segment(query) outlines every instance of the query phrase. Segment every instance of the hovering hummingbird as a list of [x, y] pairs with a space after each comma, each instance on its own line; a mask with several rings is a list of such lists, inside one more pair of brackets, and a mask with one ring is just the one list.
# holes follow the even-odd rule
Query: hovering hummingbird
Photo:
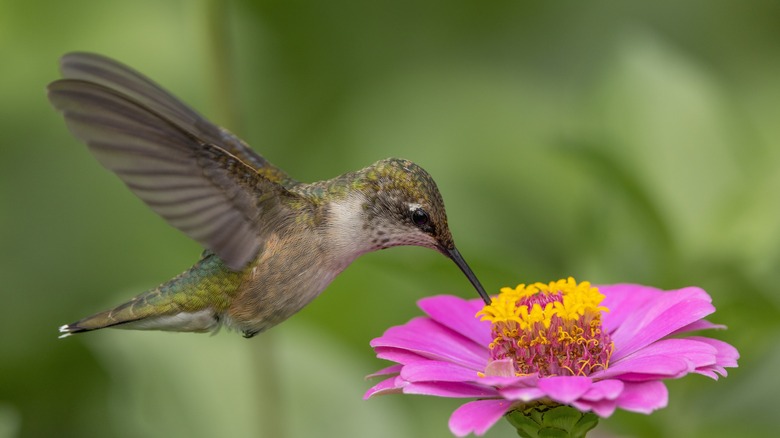
[[48, 85], [48, 100], [62, 113], [71, 132], [86, 144], [101, 164], [113, 172], [156, 213], [206, 248], [200, 260], [186, 272], [111, 309], [60, 327], [61, 337], [108, 327], [130, 329], [199, 332], [215, 331], [222, 325], [241, 331], [247, 339], [287, 319], [317, 297], [337, 275], [363, 253], [400, 245], [415, 245], [435, 249], [454, 261], [487, 304], [491, 299], [456, 248], [448, 226], [442, 198], [431, 175], [409, 160], [390, 158], [328, 180], [307, 184], [296, 181], [252, 150], [244, 141], [210, 122], [139, 72], [106, 57], [85, 53], [69, 53], [60, 60], [63, 78]]

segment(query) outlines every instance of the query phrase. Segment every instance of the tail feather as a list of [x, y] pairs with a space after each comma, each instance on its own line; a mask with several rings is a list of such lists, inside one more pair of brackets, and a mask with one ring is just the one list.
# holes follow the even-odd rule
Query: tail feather
[[[116, 307], [116, 308], [98, 313], [69, 324], [64, 325], [59, 328], [59, 332], [62, 333], [58, 338], [64, 338], [76, 334], [111, 327], [117, 327], [126, 324], [131, 324], [145, 318], [152, 316], [148, 304], [145, 312], [137, 312], [133, 310], [136, 304], [143, 300], [145, 296], [154, 291], [150, 291]], [[144, 306], [139, 306], [140, 311]]]
[[216, 330], [220, 324], [219, 316], [240, 283], [241, 273], [230, 271], [214, 254], [206, 253], [203, 258], [189, 270], [154, 289], [148, 291], [118, 306], [60, 327], [60, 339], [75, 334], [111, 327], [122, 329], [179, 331], [192, 332], [206, 332]]
[[[108, 328], [127, 323], [131, 323], [132, 321], [125, 322], [121, 322], [113, 324], [91, 327], [87, 327], [80, 325], [82, 320], [70, 324], [66, 324], [59, 327], [59, 331], [61, 334], [58, 338], [62, 339], [70, 336], [76, 334], [97, 330], [103, 328]], [[88, 320], [89, 318], [84, 319]]]
[[116, 314], [113, 314], [114, 310], [102, 312], [73, 323], [64, 325], [59, 328], [61, 334], [58, 338], [64, 338], [76, 334], [106, 328], [112, 328], [138, 330], [155, 330], [189, 332], [207, 332], [214, 331], [219, 328], [220, 321], [218, 316], [211, 308], [191, 312], [183, 311], [172, 313], [154, 313], [143, 317], [125, 318], [117, 318]]
[[59, 332], [62, 333], [58, 338], [62, 339], [70, 336], [74, 334], [90, 331], [90, 329], [85, 329], [77, 326], [73, 324], [67, 324], [59, 327]]

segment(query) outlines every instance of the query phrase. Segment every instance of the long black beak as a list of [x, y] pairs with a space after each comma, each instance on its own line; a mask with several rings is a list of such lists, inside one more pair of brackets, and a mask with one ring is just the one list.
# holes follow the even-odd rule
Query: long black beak
[[491, 304], [491, 299], [471, 269], [461, 255], [457, 249], [454, 247], [450, 249], [445, 247], [444, 253], [456, 263], [456, 264], [466, 276], [471, 283], [475, 288], [480, 296], [487, 305]]

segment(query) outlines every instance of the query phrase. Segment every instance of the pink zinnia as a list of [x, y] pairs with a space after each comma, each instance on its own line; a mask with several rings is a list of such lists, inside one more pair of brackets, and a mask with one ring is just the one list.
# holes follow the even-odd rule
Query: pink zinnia
[[439, 296], [422, 299], [417, 304], [429, 317], [418, 317], [401, 326], [392, 327], [370, 343], [378, 357], [398, 363], [373, 375], [392, 375], [369, 390], [365, 397], [391, 393], [417, 394], [478, 399], [464, 404], [452, 414], [448, 425], [455, 435], [482, 434], [507, 413], [539, 403], [568, 405], [606, 418], [618, 408], [645, 414], [666, 406], [669, 395], [662, 379], [681, 377], [692, 372], [714, 378], [727, 375], [725, 367], [737, 367], [738, 352], [731, 345], [715, 339], [687, 335], [693, 331], [723, 327], [702, 319], [715, 311], [708, 294], [701, 289], [693, 287], [670, 291], [629, 284], [593, 287], [588, 282], [578, 283], [570, 278], [552, 283], [506, 288], [485, 307], [480, 299], [466, 300], [452, 296]]

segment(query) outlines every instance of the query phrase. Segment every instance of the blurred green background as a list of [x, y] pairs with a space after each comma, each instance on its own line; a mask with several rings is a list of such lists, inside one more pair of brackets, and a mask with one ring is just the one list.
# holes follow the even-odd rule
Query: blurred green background
[[[45, 98], [45, 85], [58, 77], [57, 58], [67, 51], [86, 50], [109, 55], [144, 72], [216, 122], [227, 124], [266, 157], [302, 181], [325, 179], [389, 156], [413, 159], [434, 175], [447, 204], [451, 227], [460, 249], [488, 289], [570, 276], [598, 283], [637, 282], [671, 289], [696, 284], [710, 292], [719, 311], [710, 320], [728, 325], [730, 330], [713, 334], [741, 349], [740, 367], [719, 383], [697, 375], [669, 383], [669, 407], [650, 416], [620, 412], [602, 422], [593, 436], [769, 436], [777, 431], [780, 354], [780, 269], [780, 104], [780, 3], [775, 1], [603, 2], [328, 1], [24, 1], [0, 0], [0, 311], [0, 437], [109, 436], [447, 437], [447, 418], [460, 401], [416, 396], [388, 396], [363, 402], [362, 395], [372, 384], [362, 377], [383, 366], [367, 344], [386, 329], [420, 314], [414, 302], [422, 296], [445, 293], [475, 298], [475, 292], [453, 264], [431, 250], [401, 247], [363, 256], [306, 309], [282, 325], [249, 341], [224, 331], [216, 336], [109, 330], [58, 341], [56, 327], [122, 301], [179, 273], [197, 259], [201, 248], [153, 214], [75, 140]], [[515, 435], [502, 421], [487, 434], [490, 438]]]

